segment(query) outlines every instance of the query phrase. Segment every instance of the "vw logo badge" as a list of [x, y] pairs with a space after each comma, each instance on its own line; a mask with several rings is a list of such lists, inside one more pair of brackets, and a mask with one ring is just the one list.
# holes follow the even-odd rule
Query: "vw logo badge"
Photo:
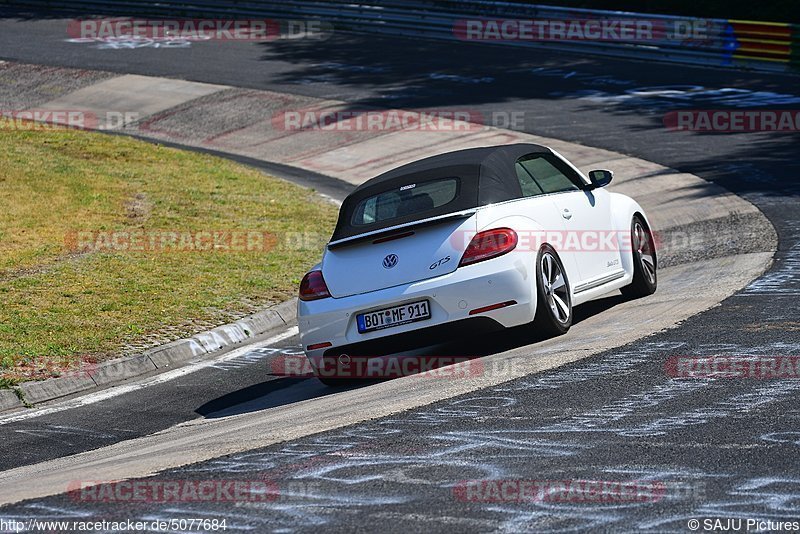
[[398, 261], [398, 256], [394, 254], [388, 254], [383, 260], [383, 267], [387, 269], [390, 269], [397, 265]]

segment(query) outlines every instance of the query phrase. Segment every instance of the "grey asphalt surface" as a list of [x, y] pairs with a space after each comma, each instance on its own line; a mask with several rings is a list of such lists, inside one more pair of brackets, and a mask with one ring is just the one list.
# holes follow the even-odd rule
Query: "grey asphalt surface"
[[[16, 422], [4, 423], [0, 417], [0, 448], [8, 453], [0, 456], [0, 470], [31, 464], [66, 455], [73, 454], [160, 431], [178, 423], [204, 417], [215, 417], [234, 406], [261, 398], [261, 407], [273, 406], [326, 394], [328, 390], [315, 380], [294, 377], [286, 378], [275, 375], [281, 358], [301, 353], [299, 339], [295, 336], [266, 348], [254, 349], [232, 360], [213, 363], [204, 369], [167, 382], [84, 406], [79, 409], [71, 409]], [[287, 388], [297, 389], [298, 382], [304, 382], [299, 394], [287, 395], [281, 393]]]
[[[774, 266], [765, 276], [718, 306], [669, 331], [559, 369], [372, 422], [160, 474], [160, 480], [269, 480], [282, 494], [272, 502], [136, 504], [78, 502], [63, 495], [1, 508], [0, 517], [143, 519], [187, 517], [225, 518], [231, 530], [436, 531], [513, 530], [686, 532], [691, 518], [800, 519], [800, 380], [673, 379], [664, 371], [667, 358], [682, 355], [800, 355], [800, 171], [798, 134], [698, 134], [666, 131], [662, 115], [676, 109], [799, 109], [800, 87], [794, 77], [562, 55], [526, 50], [340, 36], [323, 43], [200, 43], [184, 49], [99, 50], [90, 45], [64, 42], [64, 21], [0, 19], [0, 55], [3, 59], [173, 77], [343, 99], [357, 109], [383, 105], [416, 108], [469, 108], [486, 115], [524, 112], [524, 131], [611, 149], [690, 172], [724, 186], [757, 205], [777, 228], [780, 242]], [[211, 401], [229, 414], [278, 403], [281, 381], [253, 375], [251, 367], [234, 370], [207, 370], [161, 388], [150, 388], [95, 407], [5, 426], [0, 434], [3, 449], [22, 455], [25, 463], [96, 447], [217, 411], [197, 412]], [[666, 494], [656, 502], [590, 503], [580, 502], [461, 502], [452, 489], [461, 480], [485, 478], [543, 480], [650, 480], [664, 485]], [[47, 432], [59, 425], [81, 429], [71, 433]], [[20, 464], [3, 454], [2, 469]]]

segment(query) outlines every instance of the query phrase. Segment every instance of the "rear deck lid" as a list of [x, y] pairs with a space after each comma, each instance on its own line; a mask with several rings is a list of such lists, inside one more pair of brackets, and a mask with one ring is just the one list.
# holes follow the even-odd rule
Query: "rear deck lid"
[[443, 275], [455, 271], [466, 246], [463, 242], [475, 233], [476, 219], [474, 214], [465, 214], [460, 217], [444, 217], [433, 223], [405, 226], [373, 238], [352, 240], [328, 249], [323, 257], [322, 272], [332, 297], [343, 297], [383, 289]]

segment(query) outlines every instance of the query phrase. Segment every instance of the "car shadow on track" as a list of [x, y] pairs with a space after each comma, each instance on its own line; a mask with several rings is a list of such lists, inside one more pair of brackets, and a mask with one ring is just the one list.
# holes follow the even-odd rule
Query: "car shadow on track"
[[217, 398], [204, 404], [197, 409], [196, 413], [209, 419], [221, 418], [259, 411], [319, 397], [333, 393], [362, 386], [362, 384], [351, 384], [334, 387], [326, 386], [315, 378], [297, 377], [287, 377], [270, 380], [235, 391]]
[[[369, 379], [354, 381], [343, 381], [341, 385], [328, 386], [313, 377], [299, 377], [287, 376], [282, 378], [269, 380], [219, 397], [200, 406], [195, 412], [208, 419], [214, 419], [244, 414], [287, 405], [344, 391], [370, 386], [385, 380]], [[408, 353], [404, 353], [402, 357], [443, 357], [442, 361], [451, 362], [446, 357], [454, 357], [470, 360], [523, 347], [550, 339], [537, 333], [528, 326], [522, 326], [487, 335], [477, 336], [467, 336], [458, 340], [427, 347]], [[627, 301], [621, 294], [615, 294], [587, 303], [574, 309], [573, 326]]]

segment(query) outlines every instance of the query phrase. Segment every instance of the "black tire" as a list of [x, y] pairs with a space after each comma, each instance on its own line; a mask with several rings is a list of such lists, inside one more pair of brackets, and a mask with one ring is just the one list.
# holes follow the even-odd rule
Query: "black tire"
[[631, 238], [634, 273], [631, 284], [620, 289], [625, 297], [633, 299], [648, 296], [654, 293], [657, 288], [657, 258], [655, 244], [651, 230], [640, 216], [634, 215], [631, 224]]
[[316, 374], [316, 378], [324, 385], [328, 387], [338, 387], [348, 385], [343, 379], [333, 379], [322, 377]]
[[553, 248], [544, 244], [537, 255], [535, 267], [537, 299], [536, 313], [532, 326], [535, 333], [550, 337], [562, 335], [568, 331], [572, 323], [573, 317], [571, 290], [563, 265]]
[[[315, 377], [326, 386], [331, 387], [337, 387], [348, 386], [356, 383], [356, 379], [346, 376], [341, 376], [345, 373], [337, 372], [338, 365], [335, 360], [330, 357], [323, 357], [322, 366], [328, 371], [317, 369], [314, 370]], [[330, 368], [332, 364], [334, 368]]]

